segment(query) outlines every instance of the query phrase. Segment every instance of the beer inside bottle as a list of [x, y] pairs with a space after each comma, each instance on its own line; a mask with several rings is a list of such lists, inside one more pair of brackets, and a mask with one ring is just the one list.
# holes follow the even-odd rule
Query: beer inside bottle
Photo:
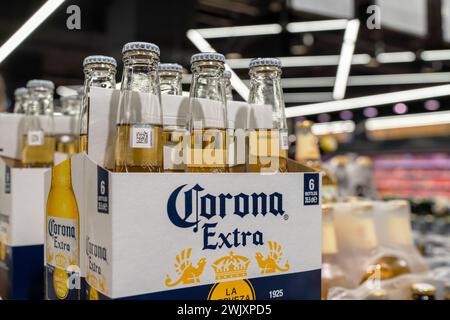
[[[158, 69], [160, 50], [155, 44], [143, 42], [131, 42], [122, 47], [124, 67], [122, 78], [118, 115], [116, 126], [115, 151], [115, 172], [163, 172], [162, 116]], [[140, 93], [147, 94], [141, 99]]]
[[25, 117], [24, 133], [22, 137], [22, 163], [24, 167], [49, 167], [53, 165], [55, 148], [55, 138], [53, 134], [53, 92], [54, 86], [53, 82], [45, 80], [30, 80], [27, 84], [30, 94], [30, 100], [27, 106]]
[[272, 122], [273, 124], [271, 128], [249, 128], [249, 158], [248, 171], [253, 172], [287, 172], [287, 166], [288, 147], [287, 126], [285, 115], [285, 108], [281, 83], [281, 61], [276, 58], [255, 58], [250, 63], [250, 83], [249, 104], [272, 105]]
[[185, 165], [182, 153], [183, 149], [183, 138], [186, 131], [178, 128], [168, 127], [164, 127], [163, 135], [164, 155], [163, 154], [164, 166], [164, 172], [185, 172]]
[[227, 118], [226, 115], [226, 98], [223, 78], [223, 74], [225, 67], [225, 57], [219, 53], [201, 53], [191, 56], [191, 67], [193, 74], [190, 95], [189, 110], [187, 122], [187, 131], [191, 135], [185, 150], [186, 168], [186, 172], [207, 172], [222, 173], [227, 172], [227, 154], [226, 131]]
[[79, 119], [79, 142], [80, 152], [88, 152], [88, 140], [89, 118], [89, 108], [90, 108], [88, 95], [91, 87], [95, 87], [111, 89], [115, 89], [116, 85], [116, 79], [115, 79], [117, 63], [115, 59], [109, 56], [93, 55], [85, 58], [83, 62], [83, 68], [85, 77], [81, 111]]
[[117, 124], [116, 129], [115, 172], [161, 172], [162, 154], [162, 130], [161, 126], [156, 126], [141, 124]]
[[47, 202], [46, 217], [46, 298], [50, 300], [80, 300], [80, 277], [79, 227], [80, 225], [78, 208], [74, 192], [72, 187], [71, 172], [71, 160], [69, 159], [52, 168], [52, 177], [51, 186]]

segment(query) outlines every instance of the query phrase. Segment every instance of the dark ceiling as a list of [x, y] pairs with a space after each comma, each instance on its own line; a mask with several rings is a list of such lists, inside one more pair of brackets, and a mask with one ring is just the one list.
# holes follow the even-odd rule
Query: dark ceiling
[[[277, 23], [285, 26], [288, 22], [329, 19], [330, 17], [292, 10], [289, 1], [279, 0], [176, 0], [155, 1], [133, 0], [129, 1], [111, 0], [99, 0], [95, 1], [79, 0], [65, 3], [0, 65], [0, 71], [5, 78], [10, 99], [15, 88], [24, 85], [30, 78], [43, 78], [52, 80], [58, 85], [82, 84], [83, 78], [81, 62], [85, 56], [93, 54], [107, 54], [120, 60], [122, 45], [129, 41], [149, 41], [158, 44], [161, 49], [161, 60], [165, 62], [178, 62], [188, 69], [190, 56], [197, 51], [186, 37], [186, 31], [191, 28], [198, 28]], [[230, 56], [248, 58], [258, 56], [278, 56], [339, 54], [343, 37], [343, 30], [313, 33], [313, 44], [305, 45], [303, 35], [284, 32], [279, 35], [217, 39], [211, 39], [210, 43], [218, 51]], [[422, 50], [450, 48], [442, 39], [441, 0], [427, 0], [428, 34], [423, 38], [383, 28], [379, 30], [369, 30], [362, 23], [354, 53], [366, 53], [373, 56], [380, 51], [412, 51], [418, 53]], [[1, 1], [0, 6], [0, 43], [5, 42], [12, 33], [46, 1], [40, 0]], [[389, 74], [450, 71], [450, 62], [428, 63], [419, 60], [409, 63], [372, 64], [352, 66], [351, 75]], [[321, 67], [288, 68], [284, 69], [284, 77], [335, 77], [337, 66]], [[357, 86], [348, 88], [346, 97], [353, 97], [420, 87], [425, 85], [390, 85], [386, 86]], [[81, 9], [81, 30], [70, 31], [66, 27], [66, 7], [76, 3]], [[364, 22], [367, 18], [366, 10], [375, 0], [355, 0], [355, 16]], [[289, 89], [285, 92], [332, 92], [332, 87]], [[412, 111], [421, 111], [424, 103], [412, 104]], [[247, 70], [237, 70], [238, 75], [247, 79]], [[355, 118], [363, 116], [356, 111]], [[388, 109], [381, 114], [391, 113]], [[295, 52], [299, 47], [301, 52]]]

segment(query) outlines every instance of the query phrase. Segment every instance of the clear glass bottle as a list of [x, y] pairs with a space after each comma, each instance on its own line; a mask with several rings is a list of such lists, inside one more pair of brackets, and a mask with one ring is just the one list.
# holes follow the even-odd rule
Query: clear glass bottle
[[22, 164], [26, 167], [52, 167], [54, 160], [55, 142], [53, 116], [53, 98], [54, 86], [53, 82], [45, 80], [30, 80], [27, 84], [30, 96], [30, 101], [27, 107], [25, 120], [24, 131], [22, 146]]
[[166, 94], [171, 95], [182, 95], [182, 84], [181, 84], [183, 69], [181, 65], [174, 63], [165, 63], [159, 65], [159, 69], [158, 69], [160, 81], [160, 90], [162, 96]]
[[182, 78], [183, 68], [181, 65], [173, 63], [159, 64], [160, 89], [163, 106], [164, 117], [163, 130], [163, 151], [164, 172], [185, 172], [185, 167], [182, 152], [182, 141], [186, 131], [186, 114], [187, 110], [186, 106], [180, 99], [178, 104], [175, 99], [172, 104], [164, 104], [165, 95], [178, 96], [182, 96]]
[[115, 59], [109, 56], [93, 55], [85, 58], [83, 62], [84, 75], [85, 75], [82, 103], [82, 108], [79, 123], [80, 128], [79, 133], [80, 135], [79, 140], [80, 152], [84, 152], [88, 153], [88, 138], [89, 116], [89, 101], [88, 96], [90, 87], [97, 87], [111, 89], [115, 89], [116, 85], [116, 73], [117, 63]]
[[186, 167], [186, 172], [227, 172], [227, 164], [226, 129], [227, 120], [226, 111], [226, 98], [223, 77], [225, 58], [221, 53], [200, 53], [192, 56], [191, 59], [192, 81], [190, 93], [189, 111], [187, 118], [187, 130], [190, 135], [190, 140], [186, 149], [185, 155]]
[[29, 93], [27, 88], [23, 87], [19, 88], [17, 88], [14, 93], [15, 97], [14, 113], [23, 114], [27, 113], [26, 112], [27, 105], [29, 98]]
[[[125, 44], [122, 51], [124, 66], [121, 85], [121, 91], [116, 129], [115, 152], [115, 172], [163, 172], [162, 116], [158, 69], [160, 52], [158, 45], [144, 42], [132, 42]], [[140, 98], [139, 93], [150, 94]]]
[[68, 96], [64, 96], [60, 98], [62, 115], [71, 118], [71, 127], [72, 132], [62, 135], [57, 136], [56, 151], [70, 155], [75, 154], [79, 152], [79, 143], [78, 134], [76, 131], [77, 126], [77, 122], [80, 117], [82, 101], [80, 95], [72, 95]]
[[281, 86], [281, 61], [276, 58], [256, 58], [251, 60], [249, 67], [250, 69], [250, 90], [248, 104], [272, 105], [272, 127], [252, 129], [249, 132], [249, 158], [248, 171], [253, 172], [287, 172], [288, 143], [288, 136], [282, 87]]
[[296, 151], [295, 156], [297, 161], [315, 170], [324, 172], [322, 179], [322, 199], [324, 203], [334, 202], [337, 201], [337, 184], [334, 177], [326, 170], [324, 168], [322, 164], [320, 151], [317, 137], [312, 132], [312, 128], [313, 122], [306, 120], [296, 124]]
[[225, 85], [225, 91], [227, 102], [229, 101], [233, 101], [233, 96], [231, 83], [231, 79], [232, 75], [231, 71], [227, 70], [225, 70], [223, 76], [224, 81]]
[[332, 207], [325, 203], [322, 207], [322, 275], [321, 273], [322, 281], [321, 280], [322, 287], [321, 294], [323, 300], [327, 299], [329, 289], [335, 287], [352, 288], [353, 286], [351, 282], [347, 277], [345, 273], [340, 266], [338, 260], [339, 255], [336, 234], [333, 219]]

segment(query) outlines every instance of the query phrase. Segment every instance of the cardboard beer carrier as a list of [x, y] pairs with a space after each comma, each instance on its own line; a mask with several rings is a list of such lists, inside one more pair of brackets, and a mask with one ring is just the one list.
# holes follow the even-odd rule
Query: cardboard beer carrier
[[[90, 88], [89, 156], [83, 153], [71, 158], [72, 182], [80, 217], [80, 232], [79, 247], [82, 277], [87, 281], [87, 299], [320, 299], [321, 243], [320, 174], [291, 161], [288, 166], [290, 172], [281, 174], [237, 173], [222, 174], [200, 173], [115, 173], [107, 169], [113, 167], [114, 133], [119, 91], [99, 88]], [[187, 103], [185, 97], [163, 96], [163, 110]], [[50, 186], [51, 174], [50, 170], [46, 174], [46, 188]], [[138, 94], [140, 99], [150, 99], [142, 94]]]
[[[44, 270], [43, 266], [46, 195], [48, 191], [45, 185], [45, 172], [49, 170], [45, 168], [23, 168], [20, 162], [24, 120], [24, 115], [2, 113], [0, 117], [0, 299], [42, 299], [44, 295]], [[70, 117], [60, 116], [55, 118], [55, 134], [63, 134], [72, 132], [73, 122]], [[61, 159], [62, 155], [58, 154], [54, 158]]]

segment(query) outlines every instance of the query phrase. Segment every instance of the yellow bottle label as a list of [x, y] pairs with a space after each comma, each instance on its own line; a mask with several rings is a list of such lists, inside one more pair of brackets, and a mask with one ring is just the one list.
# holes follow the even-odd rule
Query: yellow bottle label
[[50, 216], [47, 219], [46, 251], [47, 271], [47, 291], [48, 298], [67, 299], [78, 299], [79, 289], [79, 254], [78, 241], [79, 233], [77, 220]]

